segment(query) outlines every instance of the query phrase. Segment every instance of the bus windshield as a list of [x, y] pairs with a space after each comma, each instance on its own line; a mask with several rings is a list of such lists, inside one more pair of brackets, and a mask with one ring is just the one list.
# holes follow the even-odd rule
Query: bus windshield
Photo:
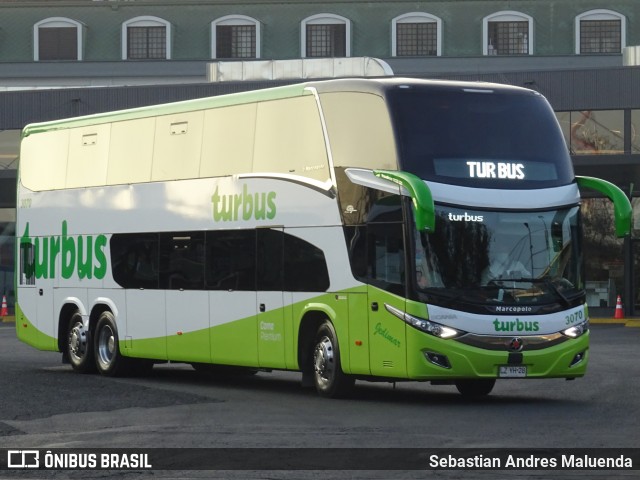
[[540, 212], [495, 212], [436, 206], [436, 228], [434, 233], [421, 233], [415, 230], [415, 281], [419, 294], [428, 296], [428, 302], [443, 305], [455, 304], [458, 309], [473, 310], [475, 306], [485, 310], [505, 312], [504, 306], [529, 306], [521, 312], [534, 313], [544, 307], [560, 306], [566, 308], [584, 300], [581, 260], [579, 211], [578, 206]]
[[423, 179], [445, 183], [485, 188], [519, 189], [530, 188], [543, 188], [570, 184], [574, 179], [569, 153], [553, 111], [544, 97], [533, 92], [521, 91], [498, 92], [486, 87], [475, 89], [456, 87], [421, 89], [419, 85], [390, 91], [388, 95], [389, 106], [394, 121], [400, 156], [400, 169], [414, 174]]

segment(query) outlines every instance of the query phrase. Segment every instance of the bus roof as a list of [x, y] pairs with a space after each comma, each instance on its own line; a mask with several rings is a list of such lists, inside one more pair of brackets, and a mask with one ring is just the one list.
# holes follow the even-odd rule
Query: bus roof
[[384, 96], [386, 90], [404, 85], [421, 86], [438, 89], [475, 89], [517, 93], [538, 93], [524, 88], [494, 83], [415, 79], [398, 77], [386, 78], [350, 78], [316, 81], [202, 98], [147, 106], [30, 124], [23, 128], [22, 137], [44, 132], [134, 119], [196, 111], [200, 110], [301, 96], [311, 94], [311, 87], [320, 93], [355, 91]]

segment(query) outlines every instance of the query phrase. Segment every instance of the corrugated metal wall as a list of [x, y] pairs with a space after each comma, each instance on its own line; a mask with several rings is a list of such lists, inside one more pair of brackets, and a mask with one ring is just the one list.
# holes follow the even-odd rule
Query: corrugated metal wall
[[46, 121], [104, 112], [211, 96], [276, 86], [284, 82], [241, 82], [236, 83], [168, 85], [124, 87], [76, 88], [0, 92], [0, 130], [19, 129], [30, 123]]
[[[160, 85], [125, 87], [79, 88], [0, 92], [0, 130], [20, 129], [29, 123], [52, 120], [122, 109], [270, 87], [292, 83], [291, 81], [262, 81], [258, 82], [236, 82], [209, 84]], [[465, 74], [446, 76], [450, 79], [488, 81], [523, 86], [534, 89], [545, 95], [556, 111], [640, 108], [640, 67], [622, 67], [618, 68], [557, 71], [538, 71], [485, 74]], [[420, 78], [429, 78], [426, 74]]]

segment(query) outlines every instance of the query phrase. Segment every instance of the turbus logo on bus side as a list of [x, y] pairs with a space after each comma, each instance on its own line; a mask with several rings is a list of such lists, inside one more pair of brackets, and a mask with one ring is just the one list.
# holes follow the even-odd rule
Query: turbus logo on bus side
[[213, 212], [213, 218], [215, 222], [224, 221], [233, 221], [242, 220], [247, 221], [253, 218], [256, 220], [273, 219], [276, 215], [276, 192], [272, 191], [268, 192], [249, 193], [247, 185], [243, 184], [241, 194], [219, 194], [217, 186], [211, 199]]

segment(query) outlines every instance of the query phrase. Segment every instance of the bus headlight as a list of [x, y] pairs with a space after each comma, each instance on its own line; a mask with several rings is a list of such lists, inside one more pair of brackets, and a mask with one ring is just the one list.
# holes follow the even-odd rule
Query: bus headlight
[[576, 338], [582, 335], [587, 332], [589, 328], [589, 324], [588, 320], [584, 322], [565, 329], [562, 333], [567, 336], [571, 338]]
[[385, 303], [386, 310], [411, 326], [421, 331], [443, 339], [450, 339], [465, 333], [451, 327], [445, 326], [429, 320], [416, 317], [400, 310]]

